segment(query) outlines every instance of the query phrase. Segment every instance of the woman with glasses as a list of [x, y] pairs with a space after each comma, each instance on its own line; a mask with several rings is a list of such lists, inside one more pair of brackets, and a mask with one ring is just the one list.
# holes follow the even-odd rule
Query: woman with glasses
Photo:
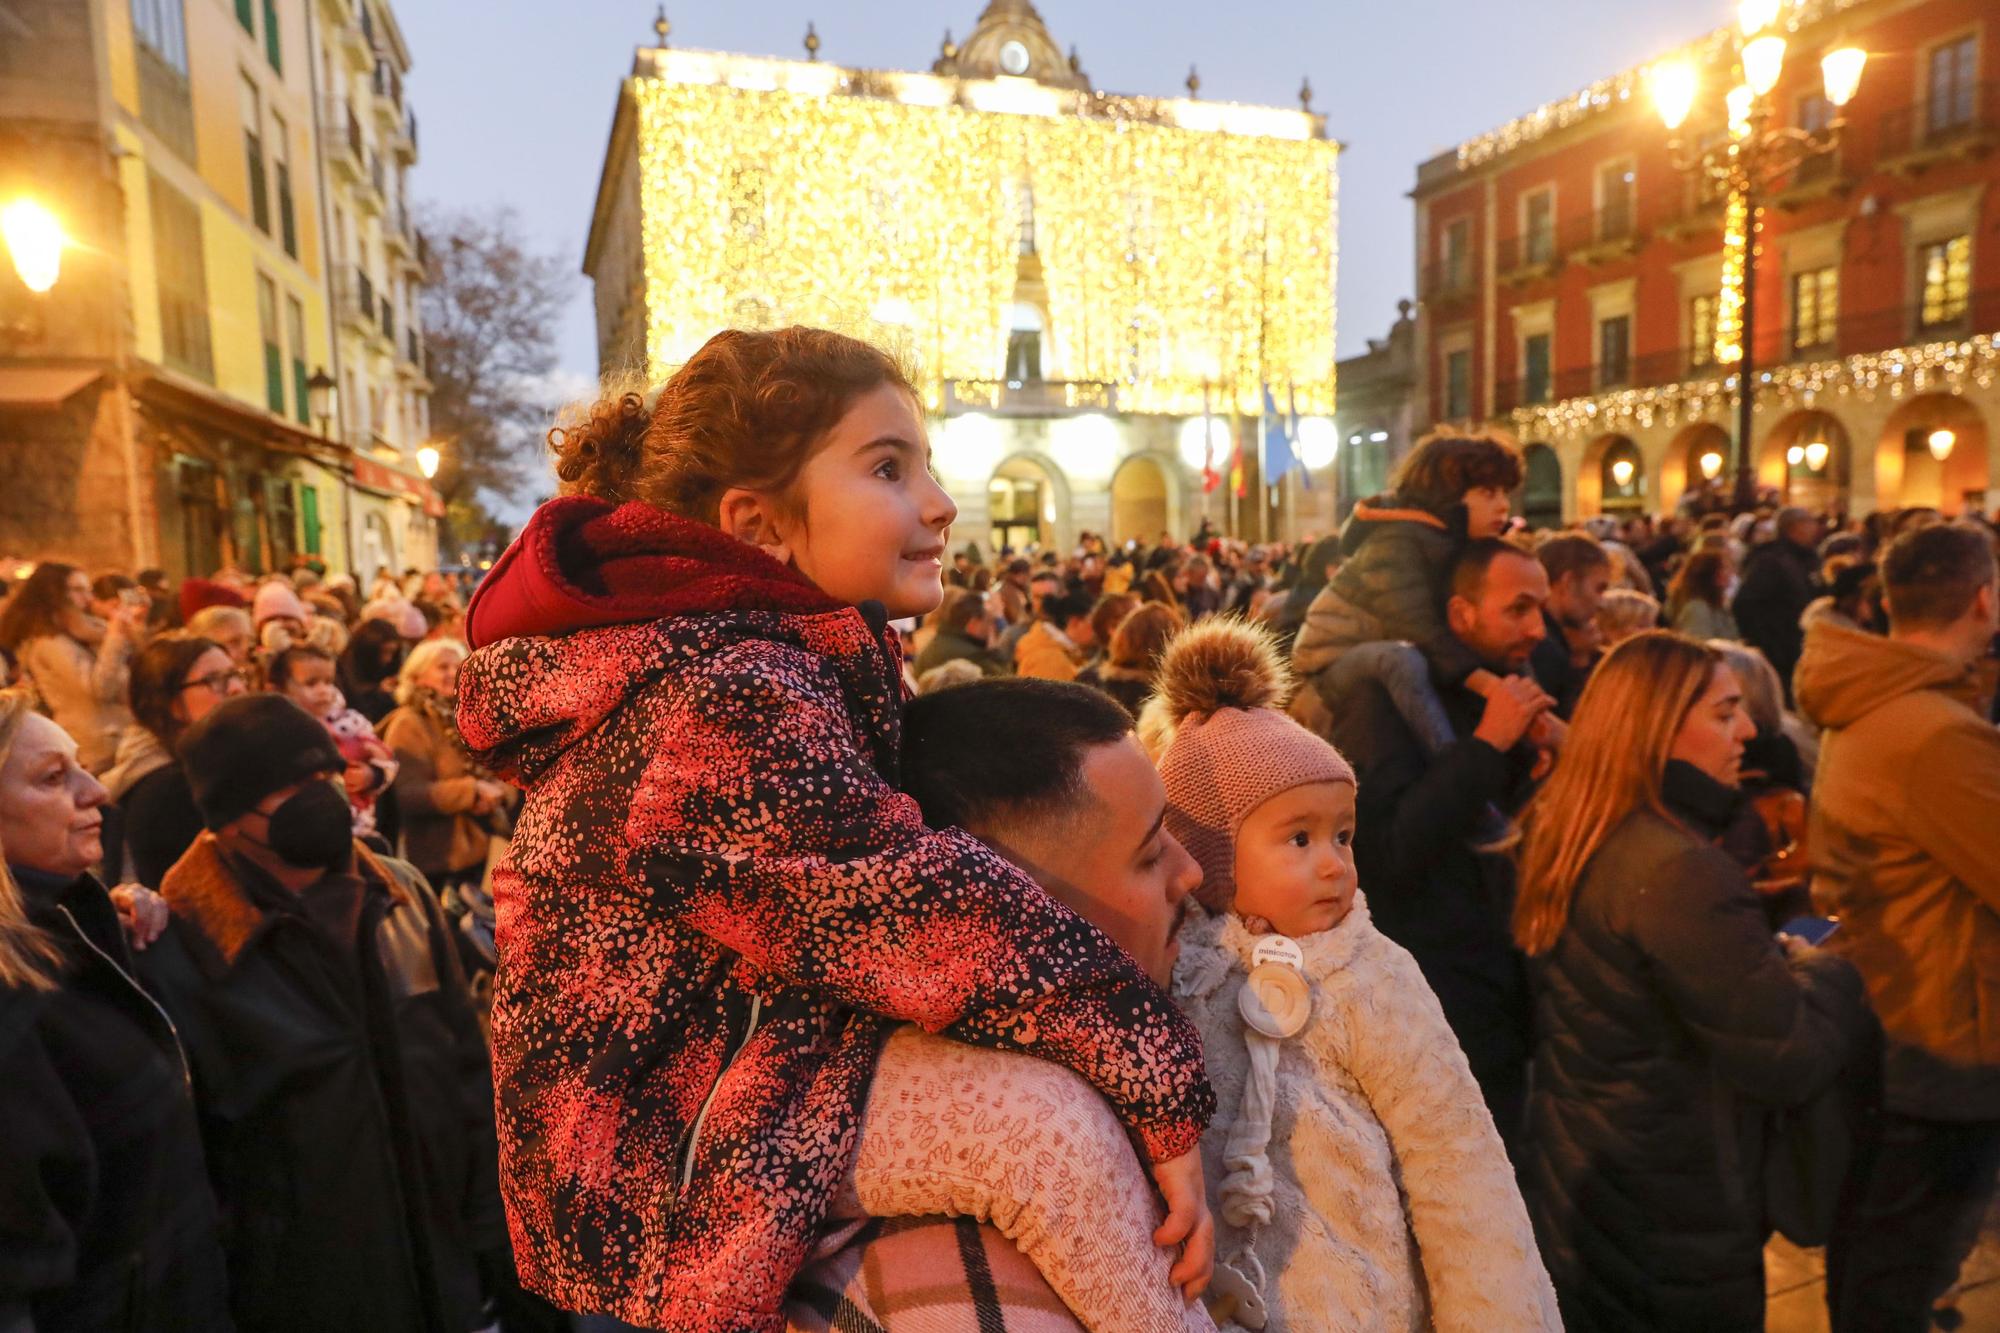
[[136, 721], [121, 735], [114, 764], [103, 778], [120, 814], [120, 839], [107, 841], [107, 871], [114, 879], [134, 881], [154, 889], [200, 833], [203, 826], [174, 748], [181, 734], [225, 699], [245, 692], [246, 676], [227, 651], [211, 639], [188, 633], [158, 637], [135, 657], [131, 671], [131, 708]]

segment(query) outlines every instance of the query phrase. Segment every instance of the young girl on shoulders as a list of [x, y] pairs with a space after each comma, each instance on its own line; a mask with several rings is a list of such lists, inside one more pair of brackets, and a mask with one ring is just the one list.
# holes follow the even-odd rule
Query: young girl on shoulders
[[480, 759], [526, 790], [509, 857], [494, 872], [500, 957], [492, 1019], [504, 1189], [523, 1281], [566, 1308], [671, 1330], [778, 1330], [785, 1287], [811, 1250], [852, 1153], [882, 1036], [902, 1020], [969, 1042], [1025, 1051], [1073, 1067], [1107, 1099], [1141, 1148], [1170, 1208], [1156, 1241], [1186, 1244], [1173, 1278], [1193, 1295], [1205, 1280], [1210, 1241], [1195, 1147], [1213, 1106], [1194, 1029], [1126, 953], [965, 832], [930, 830], [894, 782], [904, 684], [892, 620], [935, 608], [955, 506], [934, 478], [922, 407], [908, 379], [882, 351], [835, 333], [800, 328], [717, 334], [648, 402], [616, 395], [552, 439], [565, 495], [541, 508], [474, 597], [458, 705], [461, 734]]

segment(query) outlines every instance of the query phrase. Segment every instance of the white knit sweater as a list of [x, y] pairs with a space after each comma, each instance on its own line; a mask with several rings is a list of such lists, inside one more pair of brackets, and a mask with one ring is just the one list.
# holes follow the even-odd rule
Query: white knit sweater
[[[1312, 1019], [1281, 1051], [1269, 1156], [1275, 1179], [1273, 1218], [1256, 1232], [1253, 1251], [1267, 1273], [1268, 1331], [1437, 1329], [1452, 1333], [1561, 1330], [1556, 1298], [1538, 1252], [1513, 1172], [1463, 1053], [1411, 955], [1375, 929], [1359, 893], [1350, 915], [1335, 928], [1299, 940], [1312, 993]], [[1257, 941], [1236, 917], [1196, 914], [1182, 930], [1174, 993], [1200, 1030], [1220, 1112], [1203, 1140], [1205, 1174], [1217, 1225], [1217, 1261], [1239, 1254], [1249, 1237], [1222, 1217], [1223, 1145], [1242, 1103], [1249, 1062], [1237, 997]]]

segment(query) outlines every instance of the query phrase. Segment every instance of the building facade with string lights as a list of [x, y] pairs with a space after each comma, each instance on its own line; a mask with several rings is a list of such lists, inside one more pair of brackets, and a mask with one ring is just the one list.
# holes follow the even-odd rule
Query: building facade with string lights
[[[1669, 54], [1695, 72], [1700, 92], [1674, 146], [1648, 91], [1655, 65], [1620, 73], [1422, 164], [1415, 193], [1420, 306], [1415, 410], [1421, 422], [1485, 419], [1510, 425], [1527, 449], [1526, 512], [1541, 524], [1603, 512], [1672, 510], [1694, 491], [1726, 499], [1734, 457], [1744, 246], [1753, 245], [1752, 423], [1745, 456], [1759, 486], [1794, 503], [1858, 513], [1910, 504], [1990, 511], [2000, 499], [2000, 64], [2000, 14], [1982, 0], [1807, 0], [1769, 5], [1758, 32], [1782, 39], [1783, 63], [1757, 110], [1758, 133], [1795, 156], [1762, 194], [1754, 232], [1740, 197], [1676, 159], [1675, 146], [1724, 151], [1748, 126], [1725, 110], [1724, 90], [1744, 82], [1745, 41], [1730, 28]], [[1858, 87], [1838, 87], [1822, 56], [1848, 46], [1868, 53]]]
[[[1257, 539], [1325, 527], [1332, 513], [1337, 151], [1303, 88], [1298, 110], [1201, 101], [1193, 70], [1185, 97], [1121, 96], [1094, 90], [1073, 46], [1066, 54], [1028, 0], [992, 0], [962, 44], [948, 35], [929, 71], [863, 71], [822, 60], [815, 30], [800, 61], [674, 48], [663, 13], [657, 46], [640, 49], [621, 91], [583, 266], [594, 282], [601, 367], [608, 377], [660, 381], [719, 329], [804, 323], [836, 328], [893, 347], [915, 371], [931, 417], [937, 467], [962, 509], [955, 535], [993, 546], [1068, 548], [1086, 530], [1117, 540], [1191, 531], [1202, 519]], [[1265, 388], [1305, 465], [1267, 483], [1257, 470]], [[1240, 489], [1228, 480], [1240, 444]]]

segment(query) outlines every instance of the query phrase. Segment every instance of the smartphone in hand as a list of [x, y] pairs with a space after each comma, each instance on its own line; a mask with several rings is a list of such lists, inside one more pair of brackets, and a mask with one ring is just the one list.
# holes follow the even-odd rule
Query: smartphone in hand
[[1840, 928], [1838, 919], [1807, 915], [1794, 918], [1784, 923], [1778, 933], [1796, 938], [1813, 947], [1818, 947]]

